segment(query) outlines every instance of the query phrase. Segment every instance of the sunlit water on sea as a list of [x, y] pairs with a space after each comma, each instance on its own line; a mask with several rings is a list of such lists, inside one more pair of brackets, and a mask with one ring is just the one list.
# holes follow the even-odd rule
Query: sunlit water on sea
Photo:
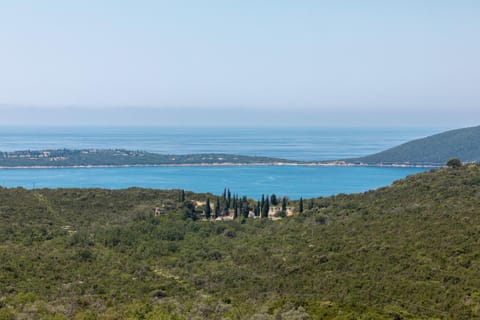
[[[123, 128], [0, 128], [0, 151], [69, 148], [73, 149], [94, 148], [120, 148], [172, 154], [219, 152], [247, 155], [258, 155], [303, 160], [328, 160], [362, 156], [383, 150], [410, 140], [441, 132], [442, 128], [398, 128], [392, 129], [340, 128], [265, 128], [261, 129], [243, 128]], [[229, 167], [158, 167], [47, 169], [0, 169], [0, 185], [9, 187], [22, 186], [28, 188], [82, 187], [123, 188], [134, 186], [168, 189], [180, 188], [200, 192], [220, 193], [226, 187], [239, 194], [257, 198], [262, 194], [288, 195], [292, 198], [322, 196], [343, 193], [361, 192], [387, 185], [396, 180], [427, 169], [413, 168], [269, 166], [233, 166]]]

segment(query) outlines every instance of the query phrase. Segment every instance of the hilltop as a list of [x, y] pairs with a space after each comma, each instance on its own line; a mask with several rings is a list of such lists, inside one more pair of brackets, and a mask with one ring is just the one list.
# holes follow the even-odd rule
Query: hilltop
[[[124, 190], [87, 189], [46, 189], [34, 190], [0, 188], [0, 319], [41, 317], [48, 319], [296, 319], [480, 319], [480, 256], [477, 249], [480, 245], [480, 166], [471, 164], [458, 168], [444, 168], [407, 177], [387, 187], [365, 193], [304, 200], [304, 211], [277, 221], [239, 217], [235, 221], [214, 222], [195, 220], [193, 204], [216, 196], [173, 190], [157, 190], [133, 188]], [[166, 209], [159, 216], [151, 214], [154, 207]], [[291, 200], [289, 205], [300, 207], [298, 202]], [[249, 207], [256, 202], [249, 199]]]
[[480, 161], [480, 126], [453, 130], [430, 136], [425, 138], [414, 140], [381, 152], [371, 155], [363, 157], [344, 160], [349, 163], [358, 163], [374, 165], [379, 164], [389, 165], [394, 164], [421, 165], [432, 165], [439, 166], [444, 165], [450, 158], [459, 158], [464, 162], [476, 162]]
[[55, 150], [29, 150], [6, 152], [0, 152], [0, 167], [71, 167], [94, 166], [140, 166], [173, 165], [211, 165], [234, 164], [275, 164], [298, 163], [298, 161], [268, 157], [210, 153], [204, 154], [170, 155], [160, 154], [141, 151], [134, 151], [119, 149], [86, 149], [80, 150], [59, 149]]

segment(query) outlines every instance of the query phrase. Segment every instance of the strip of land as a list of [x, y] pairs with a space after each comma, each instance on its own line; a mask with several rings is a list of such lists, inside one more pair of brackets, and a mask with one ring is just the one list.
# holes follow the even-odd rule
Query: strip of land
[[307, 162], [297, 161], [270, 157], [254, 156], [249, 156], [226, 154], [215, 154], [211, 153], [205, 154], [169, 155], [140, 151], [134, 151], [119, 149], [84, 149], [80, 150], [60, 149], [55, 150], [30, 150], [7, 152], [0, 152], [0, 168], [75, 168], [98, 167], [120, 167], [143, 166], [225, 166], [248, 165], [292, 165], [307, 164]]
[[373, 163], [353, 162], [340, 160], [328, 161], [303, 161], [261, 156], [250, 156], [230, 154], [217, 154], [213, 153], [203, 154], [169, 155], [140, 151], [133, 151], [121, 149], [84, 149], [80, 150], [58, 149], [56, 150], [29, 150], [6, 152], [0, 152], [0, 169], [41, 169], [64, 168], [100, 168], [123, 167], [169, 167], [174, 166], [178, 167], [187, 166], [374, 166], [397, 167], [433, 167], [441, 165], [406, 163]]

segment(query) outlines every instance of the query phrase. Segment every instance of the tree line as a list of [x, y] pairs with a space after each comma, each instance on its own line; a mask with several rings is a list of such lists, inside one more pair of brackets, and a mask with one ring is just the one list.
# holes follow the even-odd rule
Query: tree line
[[[279, 217], [286, 217], [290, 202], [288, 197], [284, 196], [280, 198], [273, 194], [269, 195], [262, 194], [261, 198], [257, 200], [249, 199], [245, 196], [240, 196], [236, 193], [232, 193], [229, 188], [225, 188], [223, 192], [220, 196], [211, 197], [207, 197], [204, 206], [203, 214], [206, 219], [214, 219], [220, 217], [233, 216], [233, 220], [240, 217], [247, 218], [250, 216], [264, 218], [268, 218], [272, 207], [278, 207], [274, 214]], [[199, 213], [195, 211], [195, 206], [190, 201], [186, 201], [185, 195], [185, 191], [181, 189], [179, 199], [184, 204], [185, 214], [186, 218], [190, 218], [195, 219], [199, 218]], [[303, 199], [300, 198], [297, 212], [303, 212]]]

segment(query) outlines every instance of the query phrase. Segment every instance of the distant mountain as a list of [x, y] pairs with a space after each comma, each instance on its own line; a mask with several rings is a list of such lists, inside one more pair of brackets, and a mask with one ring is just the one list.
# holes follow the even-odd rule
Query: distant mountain
[[378, 164], [387, 164], [434, 165], [443, 165], [451, 158], [459, 158], [464, 162], [476, 162], [480, 161], [480, 126], [453, 130], [420, 139], [411, 141], [390, 149], [371, 155], [359, 158], [350, 159], [344, 160], [349, 163]]
[[152, 153], [141, 151], [133, 151], [118, 149], [113, 150], [107, 149], [86, 149], [80, 150], [59, 149], [55, 150], [39, 150], [33, 151], [29, 150], [8, 152], [0, 152], [0, 167], [64, 167], [87, 166], [145, 166], [168, 165], [210, 165], [243, 164], [269, 164], [300, 163], [297, 161], [268, 157], [256, 156], [247, 156], [227, 154], [201, 154], [171, 155]]

